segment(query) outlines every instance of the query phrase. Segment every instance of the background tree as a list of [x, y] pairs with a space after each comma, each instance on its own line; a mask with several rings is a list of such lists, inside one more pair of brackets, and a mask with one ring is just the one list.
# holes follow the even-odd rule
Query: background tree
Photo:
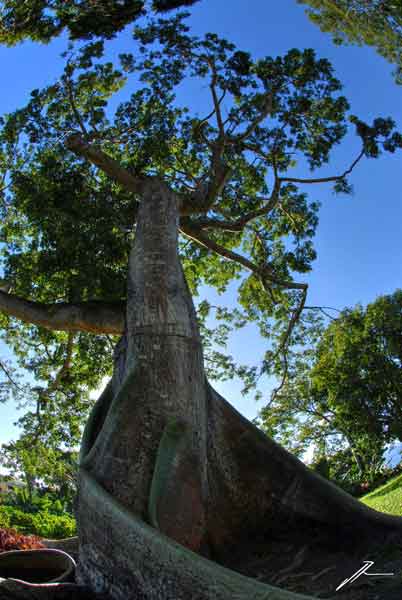
[[[342, 452], [345, 460], [347, 450], [353, 461], [350, 465], [348, 478], [343, 471], [342, 478], [347, 481], [371, 481], [383, 463], [383, 454], [387, 444], [401, 439], [402, 416], [400, 402], [402, 391], [402, 356], [401, 352], [402, 316], [402, 291], [398, 290], [391, 295], [380, 297], [364, 309], [359, 305], [351, 309], [345, 309], [325, 327], [321, 321], [305, 324], [309, 330], [311, 346], [293, 355], [288, 380], [272, 403], [261, 412], [261, 421], [263, 428], [282, 444], [300, 455], [313, 443], [317, 460], [325, 456], [331, 466], [331, 458]], [[307, 342], [306, 331], [303, 326], [303, 338]]]
[[78, 451], [65, 450], [61, 447], [50, 446], [45, 444], [36, 438], [31, 437], [24, 431], [17, 441], [2, 445], [0, 464], [7, 469], [9, 475], [25, 483], [26, 487], [27, 512], [29, 512], [34, 496], [41, 492], [52, 490], [52, 496], [58, 500], [60, 505], [66, 510], [72, 512], [77, 489], [76, 482]]
[[365, 44], [374, 47], [380, 55], [394, 65], [396, 83], [402, 83], [402, 5], [400, 0], [297, 0], [302, 4], [308, 5], [307, 13], [312, 21], [319, 26], [322, 31], [331, 33], [336, 44], [350, 43], [361, 45]]

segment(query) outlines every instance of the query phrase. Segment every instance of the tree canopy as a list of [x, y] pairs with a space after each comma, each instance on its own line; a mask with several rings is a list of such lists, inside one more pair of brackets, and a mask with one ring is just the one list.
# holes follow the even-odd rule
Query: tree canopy
[[[223, 291], [232, 280], [238, 280], [239, 310], [231, 313], [220, 306], [216, 310], [205, 301], [199, 303], [199, 317], [208, 335], [207, 317], [213, 310], [220, 324], [214, 338], [224, 344], [229, 328], [255, 322], [263, 336], [273, 343], [260, 365], [246, 370], [214, 349], [206, 358], [214, 377], [241, 375], [248, 389], [277, 362], [286, 370], [286, 354], [294, 326], [306, 305], [307, 284], [296, 277], [309, 271], [315, 256], [313, 241], [320, 206], [304, 190], [317, 184], [333, 183], [336, 192], [350, 192], [349, 175], [363, 158], [376, 158], [383, 150], [393, 152], [402, 145], [402, 138], [391, 119], [379, 117], [369, 125], [351, 113], [329, 61], [317, 57], [314, 51], [292, 49], [283, 57], [255, 58], [212, 33], [201, 39], [190, 36], [181, 14], [170, 18], [143, 22], [134, 31], [136, 54], [124, 53], [114, 63], [108, 58], [103, 40], [71, 45], [64, 54], [65, 68], [59, 80], [43, 89], [33, 90], [28, 105], [1, 119], [0, 160], [3, 182], [1, 194], [1, 254], [6, 286], [0, 293], [3, 336], [17, 354], [20, 365], [28, 369], [39, 381], [34, 397], [37, 406], [32, 414], [52, 414], [56, 406], [69, 406], [80, 396], [79, 411], [88, 406], [88, 389], [96, 387], [111, 368], [110, 352], [125, 323], [127, 261], [143, 186], [156, 177], [163, 181], [181, 197], [180, 250], [186, 277], [194, 295], [203, 283]], [[350, 127], [355, 130], [362, 147], [340, 174], [310, 174], [329, 162], [331, 149], [341, 142]], [[193, 80], [206, 82], [209, 97], [205, 99], [205, 114], [199, 115], [191, 107], [181, 106], [176, 97], [181, 84]], [[127, 94], [114, 111], [108, 105], [117, 92]]]
[[394, 65], [396, 83], [402, 83], [402, 3], [398, 0], [330, 0], [297, 0], [302, 4], [308, 5], [307, 13], [312, 21], [319, 26], [322, 31], [331, 33], [336, 44], [351, 43], [361, 45], [365, 44], [374, 47], [380, 55]]

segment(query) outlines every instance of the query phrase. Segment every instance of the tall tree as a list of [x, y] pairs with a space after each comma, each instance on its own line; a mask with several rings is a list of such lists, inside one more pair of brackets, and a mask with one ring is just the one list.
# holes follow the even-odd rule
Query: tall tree
[[[70, 356], [85, 357], [85, 333], [106, 344], [105, 335], [122, 335], [114, 351], [113, 376], [90, 415], [81, 446], [79, 512], [81, 547], [79, 577], [96, 589], [107, 590], [114, 598], [192, 596], [196, 585], [199, 598], [248, 597], [261, 592], [282, 600], [293, 595], [221, 571], [215, 564], [197, 560], [185, 547], [225, 562], [231, 545], [291, 521], [294, 527], [314, 528], [321, 523], [324, 539], [343, 532], [355, 545], [391, 533], [400, 523], [369, 511], [322, 481], [229, 406], [207, 382], [198, 325], [191, 295], [203, 281], [221, 289], [238, 277], [241, 313], [230, 316], [238, 324], [252, 318], [266, 337], [277, 322], [277, 351], [263, 362], [262, 373], [278, 357], [285, 358], [295, 325], [306, 304], [307, 285], [294, 277], [308, 271], [315, 256], [312, 242], [319, 208], [299, 187], [332, 182], [338, 192], [351, 189], [346, 178], [363, 158], [376, 158], [382, 149], [394, 152], [402, 143], [391, 119], [377, 118], [371, 126], [348, 114], [349, 106], [327, 60], [318, 59], [312, 50], [290, 50], [284, 57], [255, 59], [212, 33], [201, 39], [191, 37], [181, 17], [152, 21], [135, 31], [139, 55], [122, 54], [120, 68], [103, 60], [103, 43], [97, 41], [68, 50], [62, 79], [42, 90], [34, 90], [27, 106], [4, 118], [0, 136], [4, 174], [2, 243], [5, 279], [13, 282], [13, 291], [0, 293], [4, 327], [19, 321], [16, 345], [28, 341], [35, 326], [39, 336], [77, 334]], [[300, 161], [314, 171], [328, 162], [331, 148], [342, 140], [350, 121], [361, 141], [361, 149], [341, 174], [303, 176], [292, 170]], [[175, 102], [175, 91], [185, 78], [206, 81], [210, 104], [202, 118]], [[108, 100], [128, 80], [137, 82], [130, 97], [111, 114], [106, 108]], [[93, 354], [89, 353], [90, 374], [96, 373]]]
[[373, 46], [381, 56], [395, 66], [395, 79], [398, 84], [402, 83], [402, 5], [400, 0], [296, 0], [302, 4], [308, 5], [307, 13], [312, 21], [319, 26], [322, 31], [331, 33], [336, 44], [348, 43]]

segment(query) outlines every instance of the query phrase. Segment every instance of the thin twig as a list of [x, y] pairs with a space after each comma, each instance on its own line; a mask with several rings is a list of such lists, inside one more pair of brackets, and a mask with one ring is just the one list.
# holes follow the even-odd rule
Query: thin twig
[[5, 374], [8, 379], [12, 385], [22, 392], [24, 391], [22, 387], [18, 384], [16, 382], [11, 375], [9, 371], [2, 361], [0, 361], [0, 368]]

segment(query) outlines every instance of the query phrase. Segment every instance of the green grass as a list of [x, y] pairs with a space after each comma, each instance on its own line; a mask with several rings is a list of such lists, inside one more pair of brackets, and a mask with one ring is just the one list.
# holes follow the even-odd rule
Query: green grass
[[360, 500], [370, 507], [381, 512], [387, 513], [399, 516], [402, 516], [402, 475], [400, 475], [381, 486], [370, 493], [362, 497]]

